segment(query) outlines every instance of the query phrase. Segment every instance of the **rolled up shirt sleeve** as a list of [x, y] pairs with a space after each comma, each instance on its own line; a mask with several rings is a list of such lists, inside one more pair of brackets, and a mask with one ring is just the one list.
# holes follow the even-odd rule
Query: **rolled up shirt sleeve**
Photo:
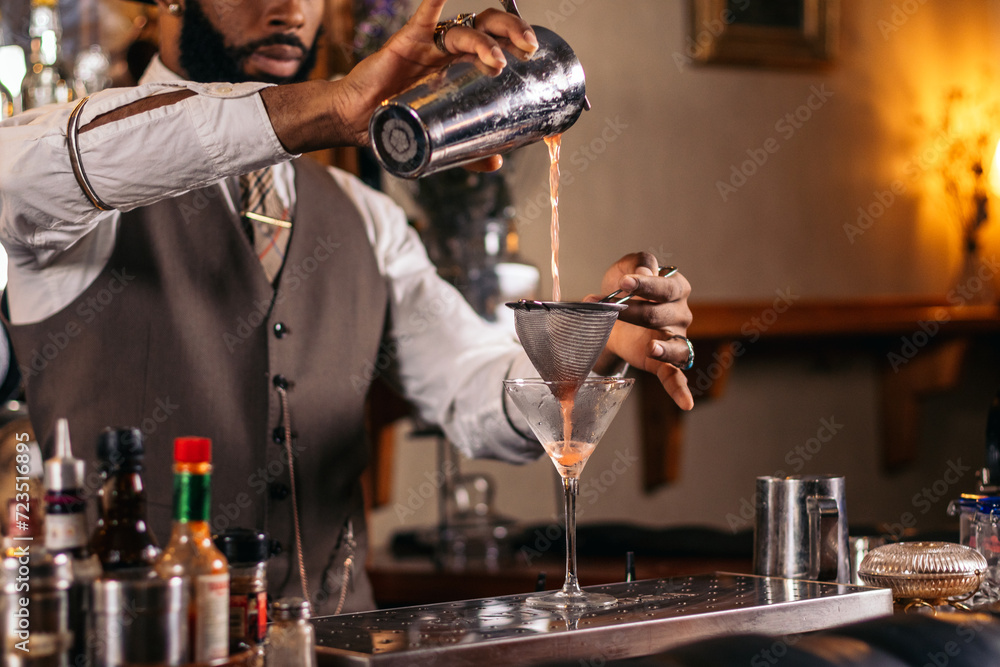
[[[181, 82], [147, 84], [133, 88], [105, 90], [90, 97], [80, 117], [81, 127], [108, 112], [150, 96], [183, 89], [198, 93], [180, 101], [97, 127], [79, 134], [80, 161], [94, 190], [102, 200], [119, 211], [128, 211], [237, 174], [296, 157], [286, 152], [274, 132], [258, 93], [264, 84], [205, 84]], [[0, 123], [0, 233], [5, 244], [34, 250], [43, 265], [51, 254], [63, 251], [113, 212], [97, 210], [84, 195], [72, 170], [66, 138], [68, 120], [76, 103], [39, 108]]]

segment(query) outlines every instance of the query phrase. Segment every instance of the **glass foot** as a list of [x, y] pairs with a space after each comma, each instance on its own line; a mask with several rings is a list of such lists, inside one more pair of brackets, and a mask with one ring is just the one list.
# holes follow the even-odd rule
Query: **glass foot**
[[561, 590], [548, 593], [530, 596], [526, 600], [526, 604], [536, 607], [554, 609], [597, 609], [611, 607], [617, 605], [617, 599], [613, 596], [605, 594], [581, 592], [569, 592]]

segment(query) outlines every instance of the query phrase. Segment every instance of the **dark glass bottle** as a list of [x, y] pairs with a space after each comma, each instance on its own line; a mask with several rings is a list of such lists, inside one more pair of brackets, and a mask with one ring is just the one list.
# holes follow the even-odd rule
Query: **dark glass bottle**
[[117, 430], [107, 429], [100, 436], [97, 451], [106, 478], [99, 493], [100, 517], [91, 540], [91, 548], [99, 557], [107, 577], [148, 574], [161, 551], [147, 521], [147, 498], [142, 479], [144, 452], [142, 432], [136, 428], [122, 428]]

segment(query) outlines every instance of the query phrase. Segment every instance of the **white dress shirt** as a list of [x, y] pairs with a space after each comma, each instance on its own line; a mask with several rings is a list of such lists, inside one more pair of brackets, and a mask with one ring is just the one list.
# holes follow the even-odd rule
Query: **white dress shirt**
[[[100, 211], [92, 206], [75, 180], [66, 145], [66, 123], [75, 103], [32, 110], [0, 123], [0, 240], [8, 252], [8, 299], [11, 321], [16, 324], [41, 321], [71, 304], [101, 272], [111, 257], [122, 212], [222, 181], [229, 206], [234, 207], [235, 176], [274, 164], [276, 189], [289, 210], [294, 210], [294, 171], [288, 161], [297, 156], [287, 153], [275, 135], [258, 92], [267, 84], [200, 84], [181, 80], [156, 58], [137, 87], [105, 90], [90, 97], [80, 118], [81, 127], [110, 111], [145, 97], [184, 88], [198, 93], [190, 98], [86, 131], [79, 135], [81, 162], [97, 195], [116, 210]], [[509, 402], [505, 416], [502, 378], [538, 376], [515, 340], [505, 331], [482, 320], [451, 285], [439, 278], [416, 234], [395, 202], [342, 171], [330, 168], [329, 173], [358, 206], [389, 294], [391, 327], [382, 350], [393, 361], [390, 378], [426, 419], [442, 426], [449, 438], [469, 455], [519, 461], [537, 458], [542, 448], [512, 430], [508, 417], [526, 434], [526, 423]]]

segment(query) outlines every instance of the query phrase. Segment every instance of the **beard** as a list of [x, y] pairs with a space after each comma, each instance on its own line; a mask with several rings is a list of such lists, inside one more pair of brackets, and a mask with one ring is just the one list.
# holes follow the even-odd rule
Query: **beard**
[[[220, 82], [240, 83], [252, 80], [278, 84], [306, 81], [316, 62], [318, 38], [322, 32], [322, 26], [318, 29], [311, 48], [307, 49], [303, 42], [293, 34], [274, 34], [262, 39], [237, 46], [227, 46], [223, 35], [210, 23], [197, 0], [187, 0], [180, 38], [180, 63], [190, 80], [203, 83]], [[244, 63], [258, 48], [271, 45], [287, 45], [299, 48], [306, 55], [296, 73], [290, 77], [274, 77], [263, 74], [252, 77], [245, 74]]]

